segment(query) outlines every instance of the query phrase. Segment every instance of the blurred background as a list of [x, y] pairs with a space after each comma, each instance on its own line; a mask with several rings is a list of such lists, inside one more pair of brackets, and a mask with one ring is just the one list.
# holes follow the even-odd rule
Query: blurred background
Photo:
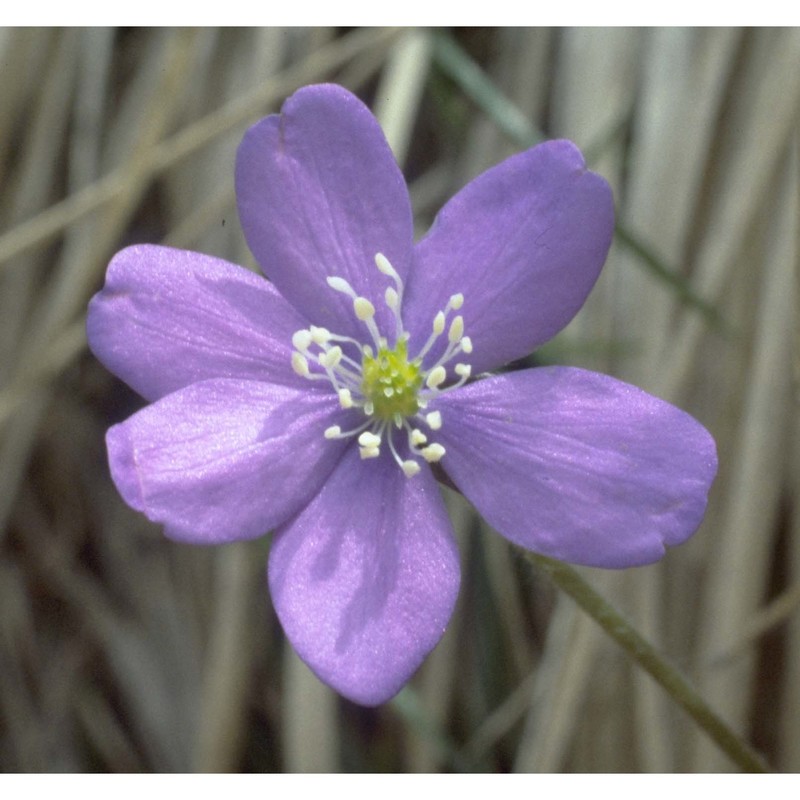
[[723, 771], [736, 769], [661, 689], [514, 548], [495, 534], [454, 493], [447, 493], [463, 556], [463, 586], [449, 631], [407, 689], [381, 709], [357, 708], [319, 683], [291, 653], [271, 607], [264, 574], [270, 539], [210, 549], [175, 544], [121, 501], [109, 479], [104, 431], [145, 404], [92, 358], [85, 345], [85, 309], [115, 251], [132, 242], [159, 242], [208, 253], [255, 268], [238, 225], [233, 187], [234, 152], [245, 128], [303, 84], [336, 80], [373, 107], [408, 178], [421, 235], [445, 200], [477, 173], [544, 137], [570, 137], [614, 187], [619, 226], [609, 261], [589, 301], [571, 325], [529, 362], [575, 364], [618, 376], [686, 409], [708, 427], [717, 441], [721, 466], [699, 534], [654, 566], [621, 572], [580, 571], [691, 678], [708, 702], [779, 771], [800, 771], [800, 443], [798, 436], [798, 326], [800, 31], [789, 29], [291, 29], [0, 30], [0, 769], [7, 772], [74, 771], [469, 771], [626, 772]]

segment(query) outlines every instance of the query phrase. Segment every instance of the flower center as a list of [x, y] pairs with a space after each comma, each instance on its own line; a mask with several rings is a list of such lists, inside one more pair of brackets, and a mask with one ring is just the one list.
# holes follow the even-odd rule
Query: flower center
[[419, 411], [418, 392], [423, 382], [420, 365], [415, 361], [409, 362], [407, 355], [407, 342], [405, 338], [401, 338], [393, 350], [383, 346], [375, 356], [364, 355], [362, 363], [362, 376], [361, 391], [366, 400], [373, 403], [373, 416], [381, 420], [392, 421], [397, 414], [402, 418], [412, 417]]
[[[385, 441], [395, 461], [407, 476], [411, 477], [420, 471], [420, 460], [437, 463], [445, 454], [444, 446], [429, 440], [429, 435], [442, 427], [442, 417], [439, 411], [424, 413], [429, 402], [441, 393], [462, 386], [470, 377], [471, 367], [459, 361], [451, 369], [459, 380], [445, 387], [449, 379], [446, 365], [458, 355], [472, 353], [472, 341], [464, 333], [464, 320], [460, 314], [450, 320], [444, 352], [431, 367], [423, 367], [424, 358], [444, 333], [449, 315], [462, 307], [465, 298], [460, 294], [451, 295], [446, 307], [434, 315], [431, 335], [422, 349], [411, 359], [408, 353], [409, 335], [402, 322], [401, 309], [404, 286], [401, 278], [385, 256], [379, 253], [374, 257], [377, 268], [394, 283], [385, 290], [384, 301], [395, 317], [396, 327], [393, 348], [379, 331], [375, 322], [375, 307], [369, 299], [358, 295], [345, 279], [334, 276], [327, 279], [330, 288], [351, 298], [355, 315], [364, 325], [372, 343], [367, 344], [313, 325], [293, 334], [292, 366], [296, 373], [308, 379], [329, 381], [336, 392], [342, 409], [361, 409], [365, 419], [352, 430], [344, 431], [337, 424], [325, 430], [324, 437], [331, 439], [357, 437], [361, 458], [377, 458]], [[405, 442], [395, 443], [394, 434], [405, 437]]]

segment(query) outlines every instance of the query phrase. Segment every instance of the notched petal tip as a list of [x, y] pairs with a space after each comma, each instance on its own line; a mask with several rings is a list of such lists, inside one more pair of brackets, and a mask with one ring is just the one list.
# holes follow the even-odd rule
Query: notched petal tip
[[587, 169], [585, 159], [578, 145], [568, 139], [555, 139], [540, 143], [534, 146], [533, 150], [537, 149], [563, 161], [571, 166], [576, 170], [583, 171]]
[[[374, 265], [375, 253], [383, 252], [403, 277], [410, 271], [413, 255], [413, 221], [406, 183], [377, 120], [359, 98], [334, 84], [323, 84], [300, 89], [285, 101], [280, 113], [266, 118], [248, 129], [239, 147], [236, 162], [236, 196], [243, 233], [260, 266], [292, 306], [319, 324], [356, 338], [361, 331], [346, 299], [332, 296], [325, 278], [340, 275], [364, 297], [381, 298], [386, 283]], [[377, 322], [388, 328], [394, 322], [388, 309], [378, 308]]]
[[296, 106], [306, 102], [329, 102], [338, 104], [347, 103], [357, 106], [362, 109], [372, 117], [371, 113], [359, 98], [353, 93], [341, 85], [333, 83], [320, 83], [304, 86], [297, 90], [284, 101], [280, 113], [292, 112]]
[[405, 300], [404, 316], [414, 343], [437, 308], [444, 306], [446, 296], [456, 290], [464, 294], [464, 324], [474, 346], [470, 359], [475, 373], [489, 371], [528, 354], [556, 334], [577, 314], [599, 276], [611, 244], [614, 227], [614, 202], [609, 184], [600, 176], [588, 170], [580, 150], [568, 139], [545, 142], [509, 158], [471, 181], [441, 209], [428, 235], [417, 246], [417, 261]]

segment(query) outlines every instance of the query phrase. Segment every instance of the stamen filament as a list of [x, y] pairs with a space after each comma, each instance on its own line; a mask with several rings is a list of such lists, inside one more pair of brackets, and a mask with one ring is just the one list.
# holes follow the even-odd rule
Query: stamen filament
[[371, 420], [367, 420], [356, 428], [342, 433], [340, 426], [334, 425], [326, 429], [325, 434], [325, 438], [334, 439], [338, 439], [349, 438], [364, 431], [372, 422]]
[[402, 279], [383, 253], [377, 253], [374, 260], [379, 271], [383, 274], [389, 277], [394, 281], [396, 289], [388, 288], [385, 295], [386, 304], [394, 314], [396, 322], [396, 341], [399, 341], [404, 331], [400, 312], [402, 307], [403, 285]]

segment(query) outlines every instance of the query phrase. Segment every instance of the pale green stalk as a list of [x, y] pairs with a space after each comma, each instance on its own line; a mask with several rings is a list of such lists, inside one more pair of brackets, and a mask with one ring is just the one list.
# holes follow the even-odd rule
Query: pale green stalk
[[762, 757], [740, 739], [704, 700], [680, 671], [672, 665], [647, 641], [632, 627], [622, 614], [592, 588], [575, 569], [564, 563], [535, 554], [526, 552], [526, 557], [541, 569], [612, 637], [640, 667], [647, 671], [690, 716], [707, 735], [745, 772], [765, 773], [770, 771]]

